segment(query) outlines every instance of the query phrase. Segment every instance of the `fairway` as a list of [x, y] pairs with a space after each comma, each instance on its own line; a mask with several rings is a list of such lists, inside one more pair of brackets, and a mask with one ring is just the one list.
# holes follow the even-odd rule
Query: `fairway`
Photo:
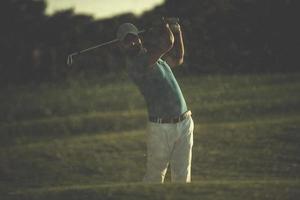
[[29, 85], [3, 88], [0, 104], [0, 199], [131, 199], [168, 199], [239, 200], [262, 199], [295, 200], [300, 198], [300, 74], [275, 74], [271, 75], [223, 75], [182, 77], [178, 79], [189, 107], [192, 111], [195, 123], [192, 174], [192, 184], [170, 184], [170, 173], [166, 178], [166, 185], [141, 183], [146, 167], [146, 135], [147, 116], [145, 104], [136, 87], [125, 77], [100, 81], [68, 81], [58, 84], [45, 84], [38, 86]]

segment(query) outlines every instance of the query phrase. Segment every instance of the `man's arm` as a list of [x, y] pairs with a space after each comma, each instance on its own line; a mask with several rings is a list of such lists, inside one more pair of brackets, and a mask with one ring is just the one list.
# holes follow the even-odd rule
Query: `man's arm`
[[174, 42], [174, 36], [169, 26], [169, 24], [164, 22], [162, 25], [161, 35], [160, 38], [154, 38], [154, 39], [159, 41], [159, 45], [147, 49], [148, 59], [148, 66], [153, 66], [157, 61], [160, 58], [173, 48]]
[[180, 26], [178, 22], [175, 23], [170, 25], [170, 28], [174, 36], [174, 43], [173, 47], [168, 53], [163, 56], [163, 59], [168, 63], [170, 67], [175, 67], [182, 64], [184, 60], [184, 45], [182, 33]]

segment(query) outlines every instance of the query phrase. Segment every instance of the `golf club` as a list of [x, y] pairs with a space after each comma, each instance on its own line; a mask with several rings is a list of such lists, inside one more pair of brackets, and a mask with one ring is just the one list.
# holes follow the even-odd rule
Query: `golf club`
[[[75, 52], [72, 53], [67, 56], [67, 65], [70, 66], [73, 64], [73, 57], [76, 56], [77, 56], [83, 53], [88, 52], [93, 50], [107, 45], [112, 44], [119, 42], [119, 39], [113, 39], [113, 40], [96, 45], [79, 51]], [[179, 22], [179, 18], [173, 18], [175, 17], [169, 18], [164, 18], [163, 16], [162, 20], [169, 23], [177, 23]], [[147, 30], [142, 30], [138, 33], [145, 33], [146, 31]], [[150, 28], [148, 31], [153, 29], [154, 28]]]
[[106, 42], [90, 47], [86, 49], [81, 50], [76, 52], [74, 52], [68, 55], [67, 59], [67, 63], [70, 67], [73, 63], [73, 57], [81, 54], [95, 49], [98, 48], [111, 44], [115, 43], [119, 41], [118, 39], [116, 39]]

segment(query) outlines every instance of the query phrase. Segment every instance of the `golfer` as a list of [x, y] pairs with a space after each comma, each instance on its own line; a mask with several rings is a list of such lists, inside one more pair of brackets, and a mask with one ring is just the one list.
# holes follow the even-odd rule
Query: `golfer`
[[151, 41], [147, 41], [150, 45], [146, 46], [139, 35], [140, 31], [131, 23], [122, 24], [118, 29], [117, 33], [117, 37], [120, 41], [120, 47], [128, 59], [127, 67], [129, 76], [139, 89], [146, 102], [149, 120], [147, 127], [147, 168], [144, 181], [152, 183], [163, 183], [168, 166], [170, 164], [172, 182], [191, 182], [191, 166], [194, 124], [191, 115], [191, 111], [188, 110], [184, 97], [171, 69], [183, 63], [184, 47], [182, 34], [180, 26], [176, 20], [168, 19], [164, 19], [153, 35]]

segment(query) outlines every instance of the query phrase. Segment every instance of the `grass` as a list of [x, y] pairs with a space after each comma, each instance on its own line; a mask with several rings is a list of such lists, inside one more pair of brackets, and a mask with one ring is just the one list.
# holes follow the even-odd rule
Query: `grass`
[[140, 182], [145, 171], [146, 152], [145, 139], [145, 130], [147, 119], [144, 101], [134, 85], [126, 79], [117, 80], [111, 84], [99, 82], [68, 82], [61, 84], [48, 84], [37, 86], [25, 86], [4, 88], [0, 100], [0, 161], [0, 199], [205, 199], [296, 199], [300, 194], [300, 144], [300, 74], [275, 74], [271, 75], [211, 76], [187, 77], [179, 79], [188, 104], [192, 111], [195, 124], [193, 156], [193, 182], [189, 184], [170, 184], [169, 173], [166, 185], [144, 184]]
[[[228, 180], [226, 181], [198, 181], [187, 185], [179, 184], [174, 184], [156, 185], [158, 184], [147, 185], [139, 183], [104, 185], [93, 185], [65, 187], [57, 187], [38, 190], [27, 191], [22, 197], [25, 199], [43, 199], [46, 195], [48, 199], [60, 199], [63, 197], [75, 199], [124, 199], [131, 199], [135, 200], [142, 199], [156, 200], [165, 199], [203, 199], [207, 200], [214, 199], [234, 199], [232, 200], [241, 199], [270, 199], [274, 200], [291, 199], [296, 199], [299, 194], [298, 189], [300, 185], [296, 182], [286, 181], [278, 181], [274, 180], [270, 181], [263, 181], [259, 180], [251, 181], [236, 181]], [[278, 192], [279, 189], [282, 192]]]

